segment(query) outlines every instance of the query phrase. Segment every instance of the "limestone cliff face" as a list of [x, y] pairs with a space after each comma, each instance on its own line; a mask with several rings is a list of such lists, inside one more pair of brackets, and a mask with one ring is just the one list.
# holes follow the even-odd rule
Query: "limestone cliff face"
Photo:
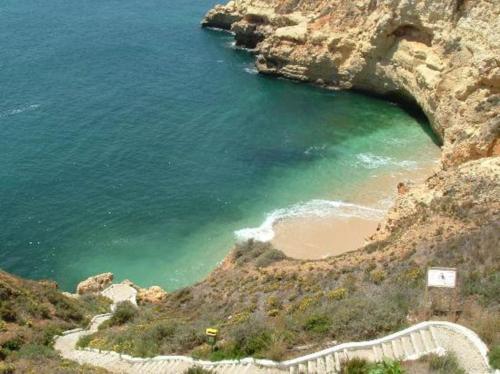
[[336, 88], [356, 88], [383, 94], [395, 94], [415, 100], [427, 115], [434, 130], [443, 140], [443, 167], [457, 165], [469, 160], [500, 154], [500, 4], [494, 0], [454, 0], [446, 1], [424, 0], [240, 0], [217, 6], [207, 13], [202, 25], [233, 30], [238, 44], [255, 49], [257, 69], [263, 73], [274, 74]]

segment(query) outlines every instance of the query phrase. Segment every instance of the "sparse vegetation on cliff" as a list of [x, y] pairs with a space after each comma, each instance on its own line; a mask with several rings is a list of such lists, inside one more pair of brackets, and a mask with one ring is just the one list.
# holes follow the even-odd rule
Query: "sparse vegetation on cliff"
[[109, 305], [108, 301], [102, 297], [86, 296], [77, 299], [65, 296], [57, 290], [57, 285], [53, 282], [47, 281], [37, 282], [24, 280], [0, 271], [0, 373], [19, 372], [30, 372], [36, 367], [38, 373], [79, 373], [106, 372], [100, 369], [81, 367], [74, 363], [60, 359], [58, 355], [52, 348], [53, 337], [61, 332], [72, 328], [85, 326], [93, 315], [106, 311]]

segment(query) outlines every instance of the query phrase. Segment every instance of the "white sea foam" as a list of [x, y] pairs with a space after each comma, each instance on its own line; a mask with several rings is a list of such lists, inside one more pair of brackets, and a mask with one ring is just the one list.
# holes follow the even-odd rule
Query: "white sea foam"
[[382, 219], [385, 210], [339, 201], [335, 201], [316, 199], [303, 203], [297, 204], [285, 209], [278, 209], [268, 214], [264, 221], [259, 227], [251, 228], [245, 228], [234, 232], [236, 241], [240, 243], [245, 242], [251, 239], [262, 242], [267, 242], [273, 239], [275, 234], [273, 227], [276, 223], [286, 218], [299, 217], [320, 217], [335, 216], [341, 218], [353, 218]]
[[254, 67], [245, 67], [244, 70], [246, 72], [253, 75], [256, 74], [258, 74], [258, 70]]
[[250, 52], [256, 51], [255, 50], [255, 49], [243, 47], [244, 46], [238, 45], [237, 46], [236, 41], [233, 41], [226, 43], [226, 46], [232, 49], [245, 51]]
[[29, 111], [35, 110], [41, 106], [37, 104], [32, 104], [30, 105], [29, 105], [13, 109], [0, 113], [0, 118], [14, 115], [19, 114], [24, 112]]
[[311, 146], [307, 148], [304, 152], [305, 155], [312, 155], [321, 154], [327, 149], [327, 145], [326, 144], [322, 144], [324, 145]]
[[235, 35], [235, 33], [229, 30], [221, 28], [213, 27], [205, 27], [209, 30], [219, 32], [227, 33], [233, 35]]
[[403, 160], [399, 161], [389, 157], [379, 155], [375, 155], [371, 153], [361, 153], [355, 156], [358, 160], [358, 164], [368, 169], [376, 169], [388, 165], [397, 166], [412, 169], [416, 169], [418, 165], [416, 161], [408, 160]]

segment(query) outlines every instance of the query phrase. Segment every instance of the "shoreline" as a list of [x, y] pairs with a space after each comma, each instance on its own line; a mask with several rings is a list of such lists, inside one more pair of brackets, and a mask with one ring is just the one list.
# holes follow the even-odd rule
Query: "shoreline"
[[[374, 235], [383, 219], [372, 217], [344, 217], [332, 214], [324, 217], [311, 215], [290, 217], [277, 221], [273, 226], [274, 236], [270, 241], [273, 247], [281, 251], [288, 257], [301, 260], [318, 260], [356, 250], [364, 246], [370, 241], [370, 237]], [[408, 170], [398, 173], [384, 173], [364, 182], [359, 188], [352, 192], [348, 202], [371, 209], [383, 210], [384, 218], [390, 208], [394, 205], [398, 192], [397, 184], [402, 183], [406, 185], [417, 185], [423, 182], [432, 175], [436, 166], [436, 162], [430, 161], [414, 170]]]

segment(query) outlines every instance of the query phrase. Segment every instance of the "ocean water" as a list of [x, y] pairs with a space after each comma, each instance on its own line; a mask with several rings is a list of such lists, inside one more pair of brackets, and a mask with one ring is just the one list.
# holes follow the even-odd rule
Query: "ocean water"
[[228, 252], [236, 237], [255, 235], [247, 229], [289, 214], [375, 214], [377, 208], [348, 205], [357, 185], [380, 173], [399, 173], [434, 162], [439, 152], [424, 122], [414, 118], [392, 103], [350, 92], [331, 92], [279, 79], [256, 76], [250, 54], [233, 48], [232, 37], [225, 33], [200, 29], [199, 20], [215, 2], [203, 0], [77, 0], [2, 0], [0, 8], [0, 268], [30, 278], [54, 278], [63, 289], [71, 290], [83, 277], [111, 270], [118, 280], [128, 278], [145, 287], [156, 283], [170, 290], [201, 280]]

